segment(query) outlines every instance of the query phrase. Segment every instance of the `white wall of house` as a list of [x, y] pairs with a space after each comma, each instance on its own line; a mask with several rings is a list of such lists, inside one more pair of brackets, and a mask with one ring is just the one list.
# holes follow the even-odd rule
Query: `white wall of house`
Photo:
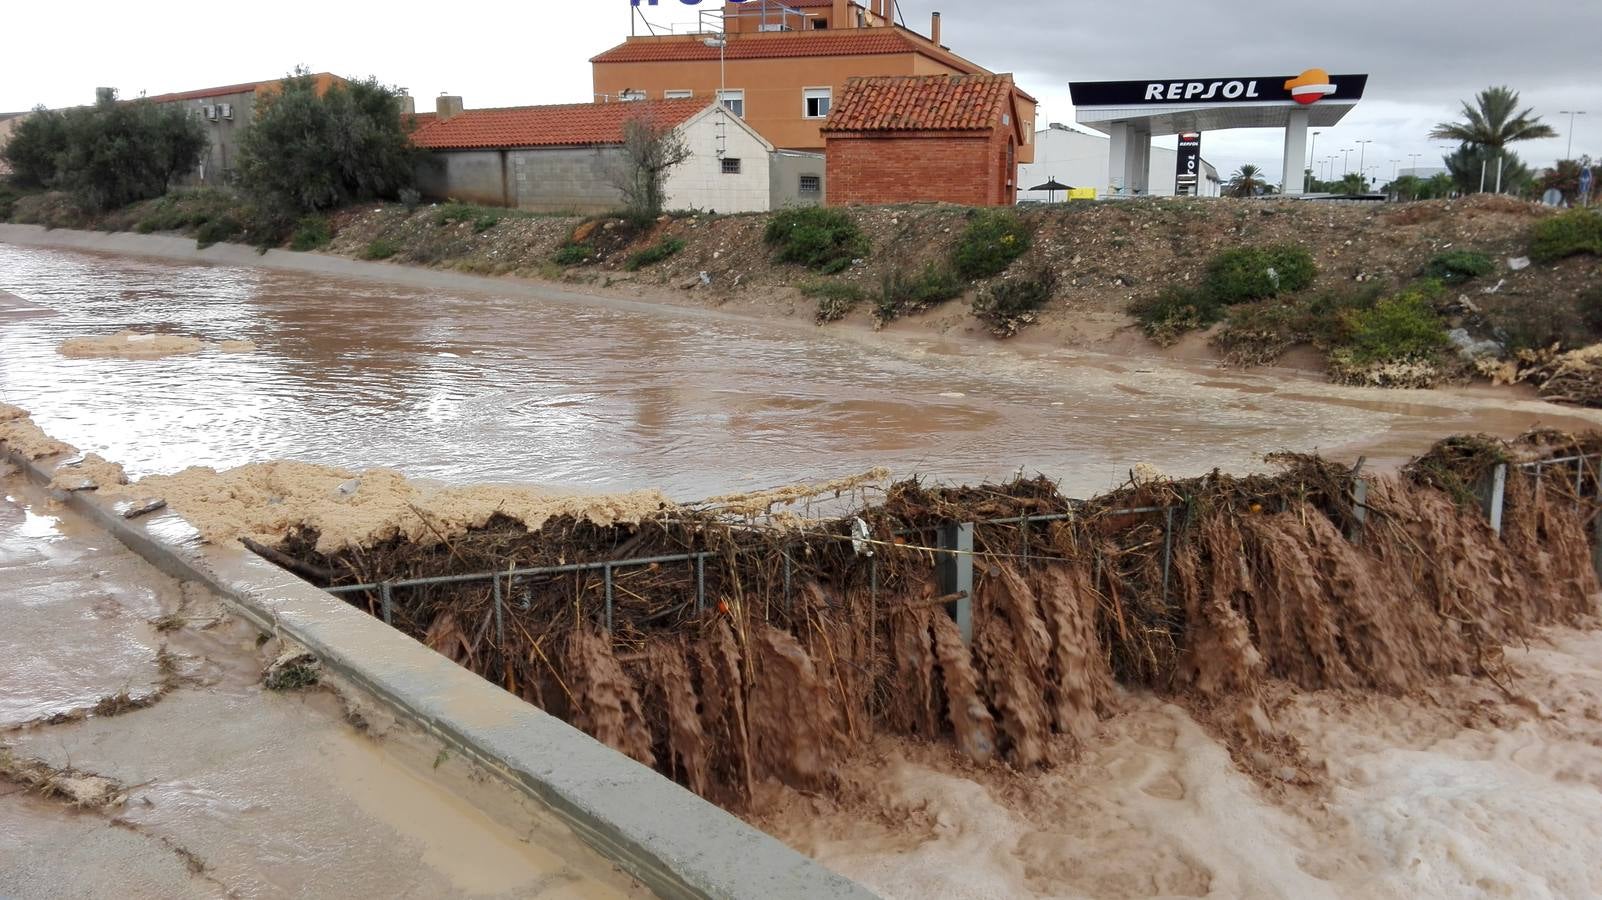
[[[683, 124], [679, 130], [691, 152], [690, 158], [669, 173], [666, 187], [668, 208], [714, 210], [720, 213], [761, 212], [771, 209], [770, 157], [775, 149], [740, 118], [723, 114], [714, 105]], [[726, 160], [738, 162], [738, 172], [730, 172]]]
[[[1019, 186], [1025, 189], [1052, 179], [1072, 187], [1096, 189], [1098, 197], [1109, 196], [1107, 181], [1111, 149], [1110, 137], [1076, 126], [1054, 126], [1035, 133], [1036, 162], [1019, 166]], [[1148, 183], [1151, 196], [1172, 196], [1176, 190], [1177, 150], [1151, 147]], [[1204, 176], [1198, 190], [1199, 196], [1219, 196], [1215, 171], [1212, 180]], [[1020, 190], [1018, 199], [1044, 202], [1048, 200], [1048, 192]], [[1060, 191], [1056, 196], [1058, 202], [1066, 198]], [[1204, 173], [1212, 168], [1203, 162]]]

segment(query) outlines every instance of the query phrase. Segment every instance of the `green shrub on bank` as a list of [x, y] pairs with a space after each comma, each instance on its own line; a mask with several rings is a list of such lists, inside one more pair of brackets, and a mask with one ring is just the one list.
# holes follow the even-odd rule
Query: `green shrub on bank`
[[857, 286], [840, 282], [820, 280], [801, 284], [798, 289], [803, 296], [817, 300], [818, 309], [815, 317], [817, 324], [822, 325], [845, 318], [853, 309], [867, 298], [867, 294]]
[[888, 270], [881, 276], [880, 293], [875, 302], [875, 316], [880, 325], [885, 324], [904, 314], [921, 311], [963, 295], [963, 283], [949, 270], [930, 262], [917, 276], [909, 276], [899, 267]]
[[513, 214], [512, 210], [451, 201], [439, 207], [434, 216], [437, 225], [442, 227], [459, 222], [472, 222], [474, 233], [481, 233], [495, 227], [504, 219]]
[[1583, 208], [1565, 212], [1537, 223], [1532, 232], [1530, 255], [1537, 262], [1553, 262], [1572, 255], [1589, 254], [1602, 256], [1602, 211]]
[[383, 237], [379, 237], [370, 242], [362, 252], [362, 258], [368, 260], [383, 260], [391, 258], [399, 252], [401, 248], [397, 242]]
[[1252, 367], [1272, 364], [1292, 347], [1305, 344], [1327, 351], [1348, 338], [1352, 312], [1370, 309], [1381, 296], [1376, 289], [1362, 291], [1328, 291], [1290, 298], [1275, 298], [1232, 306], [1225, 310], [1224, 324], [1212, 337], [1210, 342], [1230, 365]]
[[839, 210], [815, 207], [785, 209], [773, 215], [764, 234], [764, 241], [776, 251], [775, 259], [780, 262], [797, 264], [828, 274], [835, 274], [849, 268], [857, 258], [865, 257], [870, 251], [869, 243], [856, 224], [847, 214]]
[[1317, 270], [1311, 254], [1303, 248], [1292, 245], [1274, 245], [1265, 247], [1242, 247], [1224, 251], [1209, 263], [1202, 287], [1214, 302], [1225, 306], [1293, 293], [1304, 289], [1312, 283]]
[[290, 249], [296, 251], [308, 251], [318, 249], [330, 243], [332, 239], [331, 227], [327, 218], [319, 215], [308, 215], [299, 219], [290, 238]]
[[1035, 320], [1038, 312], [1054, 297], [1059, 282], [1056, 273], [1047, 266], [1041, 266], [1028, 275], [996, 282], [980, 293], [973, 303], [974, 314], [987, 324], [992, 332], [1001, 337], [1010, 337]]
[[1029, 249], [1032, 239], [1031, 231], [1016, 214], [1004, 211], [986, 210], [973, 213], [973, 218], [953, 250], [952, 263], [957, 275], [970, 280], [991, 277], [1002, 273]]
[[1224, 307], [1203, 290], [1173, 286], [1168, 286], [1155, 295], [1140, 298], [1131, 303], [1130, 312], [1140, 324], [1144, 332], [1155, 344], [1165, 347], [1173, 345], [1187, 332], [1208, 327], [1218, 322], [1223, 316]]
[[1130, 311], [1150, 339], [1162, 346], [1173, 345], [1187, 332], [1207, 328], [1222, 320], [1230, 307], [1296, 293], [1310, 286], [1318, 271], [1311, 255], [1303, 248], [1290, 245], [1273, 245], [1265, 247], [1242, 247], [1224, 251], [1210, 260], [1200, 287], [1168, 286], [1155, 295], [1139, 299], [1131, 304]]
[[665, 260], [683, 251], [686, 246], [686, 241], [678, 238], [670, 237], [629, 256], [624, 267], [627, 271], [633, 272]]
[[229, 212], [207, 220], [195, 228], [196, 246], [202, 249], [218, 243], [228, 242], [245, 234], [248, 227], [233, 214]]
[[[243, 230], [243, 226], [238, 224], [243, 204], [238, 196], [229, 191], [213, 188], [195, 188], [173, 191], [146, 205], [133, 225], [133, 230], [139, 233], [166, 232], [197, 230], [218, 219], [233, 219], [237, 228], [233, 229], [233, 235]], [[230, 230], [225, 225], [221, 231]]]
[[552, 258], [555, 263], [563, 267], [571, 267], [580, 265], [590, 260], [594, 251], [589, 247], [581, 243], [569, 242], [560, 246]]
[[1347, 335], [1330, 354], [1330, 372], [1337, 381], [1388, 386], [1431, 386], [1439, 381], [1450, 360], [1449, 352], [1453, 346], [1445, 323], [1435, 309], [1434, 302], [1443, 292], [1439, 282], [1422, 283], [1394, 296], [1381, 300], [1368, 309], [1347, 311], [1344, 315]]
[[1455, 250], [1437, 254], [1427, 263], [1423, 272], [1424, 277], [1440, 281], [1445, 284], [1457, 284], [1490, 274], [1496, 266], [1489, 256], [1475, 251]]

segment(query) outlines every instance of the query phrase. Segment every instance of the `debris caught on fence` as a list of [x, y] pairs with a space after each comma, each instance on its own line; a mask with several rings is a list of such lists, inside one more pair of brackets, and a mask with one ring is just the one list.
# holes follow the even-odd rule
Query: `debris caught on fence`
[[[1395, 476], [1370, 476], [1360, 503], [1355, 469], [1313, 456], [1280, 454], [1277, 474], [1139, 480], [1086, 502], [1066, 498], [1044, 477], [982, 487], [946, 488], [909, 480], [890, 487], [881, 501], [834, 520], [776, 527], [745, 505], [737, 516], [676, 506], [625, 524], [560, 515], [533, 532], [521, 521], [499, 516], [442, 542], [401, 537], [330, 551], [314, 530], [300, 529], [276, 549], [352, 591], [345, 597], [376, 615], [386, 592], [393, 623], [443, 654], [721, 804], [740, 807], [769, 779], [805, 789], [828, 789], [837, 763], [877, 731], [948, 740], [975, 762], [1031, 767], [1062, 762], [1117, 704], [1115, 684], [1144, 687], [1212, 710], [1209, 720], [1241, 744], [1277, 740], [1257, 696], [1270, 679], [1307, 689], [1342, 688], [1401, 694], [1446, 674], [1503, 677], [1500, 649], [1542, 624], [1584, 621], [1599, 588], [1588, 534], [1602, 493], [1602, 436], [1537, 432], [1511, 443], [1485, 438], [1450, 438]], [[974, 596], [944, 594], [936, 579], [941, 525], [974, 522]], [[1491, 470], [1510, 465], [1500, 536], [1475, 501]], [[960, 600], [972, 603], [973, 641], [967, 644], [945, 607]], [[475, 573], [490, 577], [371, 590], [358, 586]]]

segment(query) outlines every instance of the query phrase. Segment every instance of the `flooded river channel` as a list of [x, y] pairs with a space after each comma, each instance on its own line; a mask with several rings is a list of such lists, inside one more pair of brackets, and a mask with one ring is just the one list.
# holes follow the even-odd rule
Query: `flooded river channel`
[[[941, 341], [832, 332], [786, 321], [747, 320], [681, 308], [650, 310], [597, 298], [582, 303], [529, 283], [417, 277], [398, 267], [347, 263], [337, 275], [0, 244], [0, 300], [0, 400], [26, 407], [47, 432], [124, 464], [132, 476], [284, 458], [352, 467], [382, 466], [449, 482], [524, 482], [600, 490], [658, 487], [687, 500], [713, 493], [846, 474], [880, 465], [945, 481], [971, 481], [1040, 470], [1079, 494], [1113, 486], [1139, 461], [1177, 476], [1261, 467], [1264, 452], [1292, 448], [1397, 460], [1447, 433], [1472, 430], [1511, 434], [1536, 423], [1584, 428], [1591, 414], [1484, 393], [1359, 391], [1281, 372], [1258, 374], [1064, 351], [1017, 354], [977, 340], [962, 350]], [[204, 352], [155, 360], [73, 359], [57, 352], [63, 340], [124, 329], [253, 341], [255, 353]]]

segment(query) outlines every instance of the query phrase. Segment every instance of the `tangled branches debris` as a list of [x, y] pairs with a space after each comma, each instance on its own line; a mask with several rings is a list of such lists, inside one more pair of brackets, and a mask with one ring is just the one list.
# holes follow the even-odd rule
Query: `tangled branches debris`
[[[1595, 461], [1575, 463], [1578, 453], [1602, 453], [1602, 436], [1535, 432], [1511, 443], [1483, 437], [1448, 438], [1396, 476], [1369, 476], [1360, 502], [1355, 468], [1305, 454], [1276, 454], [1277, 473], [1240, 477], [1217, 472], [1184, 481], [1133, 475], [1125, 487], [1087, 501], [1068, 499], [1045, 477], [974, 487], [940, 487], [909, 479], [848, 517], [782, 528], [754, 517], [787, 497], [757, 494], [671, 509], [632, 523], [554, 516], [536, 531], [508, 516], [428, 542], [401, 537], [331, 550], [311, 528], [297, 531], [277, 549], [344, 586], [490, 572], [500, 577], [393, 588], [393, 623], [439, 652], [709, 798], [739, 808], [767, 781], [827, 791], [842, 760], [878, 731], [949, 741], [974, 762], [1039, 767], [1066, 759], [1116, 705], [1116, 683], [1152, 689], [1207, 709], [1234, 709], [1219, 725], [1240, 746], [1280, 740], [1256, 699], [1269, 679], [1298, 686], [1403, 693], [1444, 675], [1500, 675], [1500, 649], [1544, 623], [1588, 621], [1598, 587], [1588, 535], [1602, 489]], [[962, 597], [939, 588], [939, 527], [974, 522], [971, 642], [946, 610]], [[1494, 532], [1472, 499], [1492, 465], [1510, 463], [1502, 535]], [[349, 601], [378, 614], [377, 590], [347, 593]]]

